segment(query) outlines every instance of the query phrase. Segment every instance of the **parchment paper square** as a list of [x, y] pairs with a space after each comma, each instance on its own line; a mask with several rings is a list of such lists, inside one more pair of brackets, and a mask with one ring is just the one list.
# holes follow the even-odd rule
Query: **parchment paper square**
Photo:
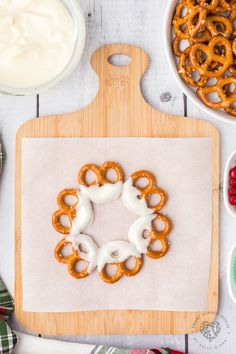
[[[23, 287], [23, 310], [37, 312], [64, 312], [109, 309], [146, 309], [182, 311], [200, 311], [206, 309], [210, 260], [212, 223], [212, 146], [210, 138], [172, 139], [146, 138], [52, 138], [26, 139], [22, 140], [22, 265]], [[58, 193], [63, 189], [77, 187], [77, 177], [80, 167], [89, 162], [100, 164], [108, 160], [114, 160], [120, 163], [124, 169], [126, 178], [133, 172], [140, 169], [150, 169], [157, 177], [158, 185], [168, 193], [169, 199], [163, 211], [172, 219], [173, 229], [169, 237], [171, 244], [168, 254], [161, 259], [153, 260], [146, 257], [143, 268], [139, 274], [132, 278], [124, 277], [114, 285], [104, 283], [99, 277], [96, 271], [86, 279], [76, 280], [69, 275], [65, 265], [58, 263], [53, 256], [55, 246], [63, 236], [54, 230], [51, 223], [51, 216], [57, 208], [56, 199]], [[95, 223], [85, 232], [94, 237], [99, 245], [109, 240], [127, 239], [128, 228], [137, 217], [125, 209], [120, 199], [111, 203], [95, 206]]]

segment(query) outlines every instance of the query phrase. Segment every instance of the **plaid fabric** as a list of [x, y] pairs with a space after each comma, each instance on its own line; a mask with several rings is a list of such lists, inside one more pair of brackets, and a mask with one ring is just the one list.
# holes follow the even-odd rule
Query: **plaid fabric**
[[6, 288], [4, 284], [0, 278], [0, 313], [1, 319], [3, 319], [7, 320], [14, 309], [14, 305], [13, 301]]
[[93, 350], [92, 349], [91, 354], [184, 354], [167, 348], [161, 348], [145, 350], [140, 350], [120, 349], [112, 347], [96, 346], [95, 346]]
[[1, 279], [0, 280], [0, 354], [6, 354], [11, 353], [15, 346], [17, 342], [17, 337], [11, 330], [7, 324], [6, 320], [8, 319], [14, 308], [14, 303], [5, 286]]
[[17, 337], [11, 330], [7, 324], [4, 320], [1, 320], [0, 323], [0, 353], [3, 354], [7, 354], [11, 353], [15, 346], [17, 342]]

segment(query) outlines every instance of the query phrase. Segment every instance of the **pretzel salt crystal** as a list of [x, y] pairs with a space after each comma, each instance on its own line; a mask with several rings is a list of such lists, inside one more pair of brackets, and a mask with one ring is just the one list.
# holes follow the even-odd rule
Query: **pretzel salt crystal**
[[[59, 208], [53, 215], [52, 219], [52, 223], [56, 231], [57, 231], [63, 234], [78, 234], [91, 224], [94, 216], [91, 204], [87, 197], [81, 194], [78, 190], [74, 189], [66, 189], [59, 193], [57, 199], [57, 203]], [[74, 204], [69, 204], [65, 201], [66, 197], [72, 197], [76, 200]], [[61, 220], [63, 216], [68, 218], [69, 226], [63, 225]]]
[[[118, 198], [122, 192], [124, 175], [122, 169], [118, 163], [111, 161], [106, 162], [100, 167], [94, 164], [88, 164], [82, 167], [79, 173], [78, 179], [81, 191], [93, 202], [98, 204], [102, 203], [109, 202]], [[90, 183], [87, 183], [86, 176], [89, 171], [92, 171], [95, 175], [95, 180]], [[107, 174], [109, 170], [115, 171], [116, 177], [115, 181], [108, 180]]]

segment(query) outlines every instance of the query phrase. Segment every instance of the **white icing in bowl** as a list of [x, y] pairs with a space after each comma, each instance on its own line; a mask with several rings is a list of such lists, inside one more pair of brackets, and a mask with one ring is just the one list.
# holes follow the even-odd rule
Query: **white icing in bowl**
[[85, 26], [83, 14], [77, 1], [71, 0], [1, 0], [0, 6], [0, 91], [4, 93], [20, 95], [25, 94], [34, 94], [45, 90], [55, 85], [60, 82], [74, 69], [82, 54], [85, 40]]

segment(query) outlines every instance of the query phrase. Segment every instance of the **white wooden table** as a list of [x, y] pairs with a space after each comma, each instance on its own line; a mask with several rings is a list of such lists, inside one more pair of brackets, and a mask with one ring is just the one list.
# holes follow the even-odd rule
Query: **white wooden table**
[[[142, 85], [143, 95], [148, 102], [159, 110], [170, 113], [205, 119], [215, 124], [221, 133], [221, 173], [231, 151], [236, 148], [236, 125], [231, 125], [217, 121], [202, 112], [186, 99], [174, 80], [167, 65], [164, 49], [162, 32], [164, 16], [167, 0], [81, 0], [86, 20], [87, 30], [87, 38], [85, 51], [81, 62], [74, 74], [58, 87], [37, 97], [22, 97], [0, 96], [0, 124], [2, 135], [2, 140], [6, 157], [1, 182], [0, 205], [0, 221], [1, 225], [0, 242], [0, 273], [12, 294], [14, 286], [14, 149], [15, 135], [19, 126], [28, 119], [43, 115], [73, 111], [80, 109], [87, 104], [95, 97], [98, 85], [96, 76], [89, 66], [89, 60], [92, 53], [95, 49], [107, 43], [123, 42], [139, 46], [148, 52], [151, 58], [150, 68], [143, 78]], [[236, 346], [236, 307], [229, 298], [226, 281], [226, 272], [227, 256], [231, 247], [236, 241], [236, 221], [226, 211], [221, 197], [220, 236], [220, 302], [218, 318], [221, 328], [217, 337], [207, 344], [202, 333], [187, 335], [169, 336], [165, 335], [149, 336], [131, 336], [121, 337], [117, 336], [103, 337], [79, 337], [66, 339], [80, 342], [113, 345], [125, 347], [137, 347], [144, 348], [148, 347], [165, 346], [174, 348], [194, 354], [203, 353], [234, 353]], [[20, 329], [19, 325], [13, 320], [14, 328]]]

